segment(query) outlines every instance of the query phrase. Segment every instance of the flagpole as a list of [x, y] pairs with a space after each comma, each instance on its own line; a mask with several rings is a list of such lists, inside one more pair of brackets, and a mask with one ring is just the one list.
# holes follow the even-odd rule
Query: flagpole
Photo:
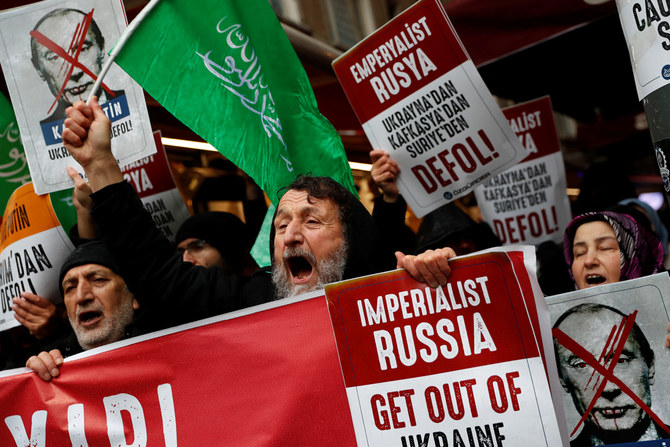
[[90, 104], [91, 99], [101, 86], [103, 80], [116, 57], [120, 52], [122, 48], [138, 26], [155, 6], [161, 1], [159, 0], [150, 0], [149, 2], [140, 12], [124, 31], [121, 35], [117, 43], [110, 53], [109, 57], [102, 68], [99, 74], [91, 92], [85, 104]]

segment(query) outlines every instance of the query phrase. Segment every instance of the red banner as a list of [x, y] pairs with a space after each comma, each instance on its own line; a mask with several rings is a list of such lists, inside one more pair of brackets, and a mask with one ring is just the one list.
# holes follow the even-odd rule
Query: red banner
[[0, 378], [0, 446], [48, 446], [85, 445], [136, 445], [196, 446], [217, 445], [355, 445], [355, 437], [327, 306], [323, 296], [306, 300], [244, 314], [229, 314], [228, 318], [242, 316], [169, 333], [159, 338], [109, 345], [66, 360], [61, 369], [61, 376], [49, 383], [42, 382], [34, 373], [23, 373]]

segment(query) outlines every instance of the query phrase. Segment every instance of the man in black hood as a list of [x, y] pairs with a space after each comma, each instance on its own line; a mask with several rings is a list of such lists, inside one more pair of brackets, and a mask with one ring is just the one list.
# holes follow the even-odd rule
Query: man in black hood
[[175, 236], [178, 251], [182, 254], [183, 261], [202, 266], [206, 268], [213, 267], [220, 268], [226, 275], [251, 276], [259, 267], [250, 254], [254, 241], [254, 236], [246, 223], [245, 223], [234, 214], [221, 211], [210, 211], [197, 213], [185, 220], [179, 228]]
[[279, 299], [323, 287], [328, 283], [391, 269], [395, 266], [392, 259], [383, 259], [377, 246], [378, 239], [375, 224], [367, 210], [355, 196], [331, 178], [300, 175], [289, 185], [276, 210], [270, 235], [272, 259], [272, 277]]

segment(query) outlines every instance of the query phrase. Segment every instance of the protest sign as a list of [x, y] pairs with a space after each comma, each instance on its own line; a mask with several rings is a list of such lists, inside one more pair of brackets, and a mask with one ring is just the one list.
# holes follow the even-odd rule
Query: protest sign
[[[5, 206], [11, 196], [18, 187], [31, 181], [29, 169], [21, 142], [20, 135], [14, 112], [8, 100], [0, 93], [0, 205]], [[50, 196], [51, 203], [58, 219], [66, 234], [68, 234], [73, 225], [76, 224], [76, 213], [72, 201], [72, 189], [52, 192]]]
[[155, 143], [157, 148], [157, 153], [122, 167], [123, 176], [136, 190], [145, 208], [151, 215], [157, 227], [167, 239], [173, 242], [177, 231], [181, 225], [190, 215], [189, 211], [184, 202], [174, 180], [161, 139], [161, 132], [154, 132]]
[[[551, 350], [551, 340], [540, 333], [548, 334], [549, 322], [544, 300], [535, 280], [531, 278], [535, 258], [531, 247], [517, 247], [508, 251], [498, 249], [451, 260], [452, 273], [446, 286], [434, 289], [414, 280], [403, 270], [326, 285], [326, 290], [357, 438], [358, 445], [437, 446], [475, 445], [518, 446], [536, 445], [561, 446], [562, 442], [542, 357], [546, 344]], [[555, 375], [555, 369], [547, 368], [548, 373]]]
[[48, 383], [22, 369], [0, 374], [0, 416], [0, 443], [3, 447], [18, 446], [112, 445], [225, 446], [293, 445], [298, 446], [336, 445], [342, 447], [356, 444], [326, 300], [321, 292], [308, 299], [283, 300], [178, 328], [101, 347], [66, 359], [59, 377]]
[[[119, 0], [47, 0], [0, 13], [0, 58], [25, 150], [35, 191], [42, 194], [72, 187], [72, 181], [66, 171], [66, 166], [73, 166], [82, 174], [82, 169], [69, 154], [62, 142], [66, 106], [78, 100], [86, 100], [102, 67], [105, 51], [111, 47], [125, 27], [125, 13]], [[121, 164], [126, 164], [156, 152], [154, 144], [143, 92], [122, 70], [113, 66], [108, 73], [98, 94], [103, 109], [112, 122], [112, 151]]]
[[4, 206], [15, 189], [19, 186], [31, 181], [29, 169], [27, 164], [24, 150], [20, 138], [20, 134], [13, 109], [10, 103], [4, 95], [0, 93], [0, 206]]
[[550, 311], [559, 369], [562, 375], [564, 409], [571, 438], [571, 446], [592, 445], [628, 445], [665, 446], [670, 438], [670, 428], [666, 425], [670, 419], [670, 383], [667, 378], [667, 372], [670, 368], [670, 350], [664, 346], [669, 320], [670, 279], [666, 273], [594, 287], [546, 298]]
[[496, 176], [489, 178], [474, 190], [483, 220], [487, 222], [495, 232], [503, 245], [509, 245], [522, 243], [536, 245], [548, 240], [562, 244], [564, 230], [571, 218], [571, 210], [566, 191], [567, 186], [565, 169], [555, 126], [551, 104], [549, 96], [506, 108], [503, 112], [525, 148], [527, 155], [521, 163]]
[[664, 2], [637, 0], [617, 0], [616, 4], [619, 12], [619, 17], [626, 41], [630, 57], [638, 95], [640, 101], [656, 90], [670, 83], [670, 64], [668, 60], [668, 52], [670, 48], [670, 10]]
[[315, 175], [332, 177], [356, 195], [356, 189], [341, 139], [334, 128], [319, 111], [308, 77], [268, 0], [201, 0], [195, 8], [191, 0], [173, 0], [159, 3], [139, 25], [118, 55], [116, 62], [154, 98], [175, 116], [251, 177], [264, 190], [275, 206], [287, 185], [299, 174], [310, 172]]
[[409, 8], [333, 62], [335, 72], [374, 149], [385, 149], [400, 166], [401, 172], [397, 181], [399, 189], [416, 215], [420, 217], [446, 203], [466, 194], [485, 179], [514, 165], [525, 156], [525, 151], [501, 112], [459, 40], [439, 0], [421, 0]]
[[58, 283], [59, 269], [66, 257], [70, 254], [74, 247], [61, 225], [51, 204], [51, 198], [47, 195], [37, 196], [31, 182], [17, 188], [8, 201], [0, 228], [0, 331], [8, 329], [19, 325], [11, 308], [13, 297], [18, 296], [20, 292], [27, 291], [37, 294], [53, 302], [61, 301]]

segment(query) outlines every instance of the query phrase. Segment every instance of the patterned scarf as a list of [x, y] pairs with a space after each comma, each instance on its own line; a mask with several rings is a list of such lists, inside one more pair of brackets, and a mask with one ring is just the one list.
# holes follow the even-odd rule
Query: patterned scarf
[[[637, 278], [661, 271], [664, 259], [664, 251], [661, 243], [657, 237], [636, 222], [630, 215], [605, 211], [584, 213], [572, 219], [565, 230], [563, 247], [566, 262], [571, 267], [573, 262], [573, 242], [578, 227], [585, 223], [595, 221], [604, 221], [611, 226], [616, 236], [619, 245], [620, 253], [621, 270], [620, 281]], [[574, 282], [571, 268], [568, 270]]]

